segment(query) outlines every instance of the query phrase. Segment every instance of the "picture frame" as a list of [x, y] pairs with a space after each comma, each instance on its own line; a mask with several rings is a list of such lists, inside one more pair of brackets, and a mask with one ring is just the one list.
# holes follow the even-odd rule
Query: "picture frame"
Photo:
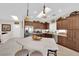
[[2, 24], [2, 31], [11, 31], [11, 24]]

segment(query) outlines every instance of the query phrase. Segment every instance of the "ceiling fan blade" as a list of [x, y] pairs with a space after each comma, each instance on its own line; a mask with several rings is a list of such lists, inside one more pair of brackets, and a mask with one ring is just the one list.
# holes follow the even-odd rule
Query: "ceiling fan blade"
[[[45, 11], [46, 14], [50, 12], [51, 10], [52, 9], [47, 7], [46, 6]], [[40, 18], [44, 16], [43, 11], [40, 13], [39, 13], [37, 17]]]

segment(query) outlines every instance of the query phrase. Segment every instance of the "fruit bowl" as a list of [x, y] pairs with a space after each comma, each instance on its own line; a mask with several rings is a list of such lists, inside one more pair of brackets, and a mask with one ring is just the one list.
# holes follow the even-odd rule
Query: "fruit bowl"
[[42, 39], [43, 38], [36, 35], [32, 35], [32, 39], [38, 41]]

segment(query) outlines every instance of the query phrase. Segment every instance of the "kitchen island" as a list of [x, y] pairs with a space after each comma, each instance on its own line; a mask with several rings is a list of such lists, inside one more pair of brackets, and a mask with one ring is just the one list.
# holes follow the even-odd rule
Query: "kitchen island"
[[[58, 47], [54, 39], [48, 38], [43, 38], [39, 41], [34, 40], [33, 41], [32, 36], [30, 36], [25, 38], [11, 39], [0, 45], [0, 55], [3, 56], [15, 56], [16, 52], [21, 50], [23, 45], [23, 49], [27, 49], [31, 52], [30, 53], [34, 51], [40, 51], [43, 55], [44, 56], [50, 55], [47, 53], [51, 50], [54, 51], [55, 55], [57, 55], [57, 53], [56, 53], [58, 49]], [[19, 44], [18, 45], [18, 43], [19, 43]]]
[[24, 46], [24, 49], [26, 49], [30, 50], [30, 53], [34, 51], [39, 51], [44, 55], [42, 56], [47, 56], [51, 53], [48, 52], [52, 52], [51, 51], [55, 53], [54, 55], [56, 56], [57, 54], [58, 47], [53, 37], [53, 39], [51, 38], [43, 38], [40, 40], [39, 41], [35, 40], [32, 39], [32, 36], [29, 36], [29, 37], [19, 40], [16, 41], [20, 43]]

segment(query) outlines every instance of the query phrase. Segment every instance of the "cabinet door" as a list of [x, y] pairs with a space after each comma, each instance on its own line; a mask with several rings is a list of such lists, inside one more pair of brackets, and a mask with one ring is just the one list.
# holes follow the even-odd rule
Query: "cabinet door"
[[61, 19], [60, 24], [60, 29], [63, 29], [63, 21]]
[[46, 24], [46, 29], [49, 29], [49, 23]]
[[67, 37], [63, 37], [62, 42], [63, 42], [63, 46], [66, 46], [66, 43]]
[[79, 51], [79, 30], [75, 30], [76, 34], [76, 40], [75, 38], [76, 44], [76, 50]]
[[63, 45], [63, 37], [59, 36], [58, 37], [58, 44]]
[[66, 46], [66, 42], [67, 38], [68, 37], [58, 36], [58, 43], [61, 45]]
[[65, 22], [64, 21], [66, 20], [62, 20], [61, 23], [61, 29], [65, 29]]
[[67, 24], [67, 22], [66, 24], [67, 20], [63, 20], [62, 23], [62, 29], [67, 29], [67, 26], [66, 28]]
[[67, 35], [66, 46], [69, 48], [74, 49], [74, 45], [73, 36], [73, 30], [68, 30]]
[[73, 49], [76, 50], [76, 30], [73, 30]]
[[79, 29], [79, 16], [73, 16], [72, 21], [73, 19], [73, 29]]
[[57, 29], [62, 29], [62, 23], [63, 25], [62, 21], [63, 20], [57, 22]]
[[74, 29], [79, 29], [79, 15], [78, 15], [74, 17], [73, 21]]
[[76, 25], [77, 20], [76, 15], [74, 18], [74, 15], [72, 19], [73, 21], [73, 28], [75, 31], [76, 27], [77, 23]]
[[68, 30], [67, 34], [68, 38], [67, 36], [66, 46], [71, 49], [76, 50], [75, 47], [76, 49], [76, 31], [74, 30]]
[[77, 43], [76, 41], [76, 49], [75, 50], [79, 52], [79, 39]]
[[68, 24], [67, 22], [68, 26], [68, 29], [73, 29], [73, 22], [72, 18], [68, 18], [67, 20]]
[[[67, 36], [68, 38], [73, 38], [73, 30], [67, 30]], [[73, 39], [71, 39], [71, 40], [72, 40]]]
[[77, 17], [76, 24], [76, 28], [79, 29], [79, 14]]
[[40, 29], [44, 29], [44, 24], [42, 22], [40, 27], [42, 28]]

